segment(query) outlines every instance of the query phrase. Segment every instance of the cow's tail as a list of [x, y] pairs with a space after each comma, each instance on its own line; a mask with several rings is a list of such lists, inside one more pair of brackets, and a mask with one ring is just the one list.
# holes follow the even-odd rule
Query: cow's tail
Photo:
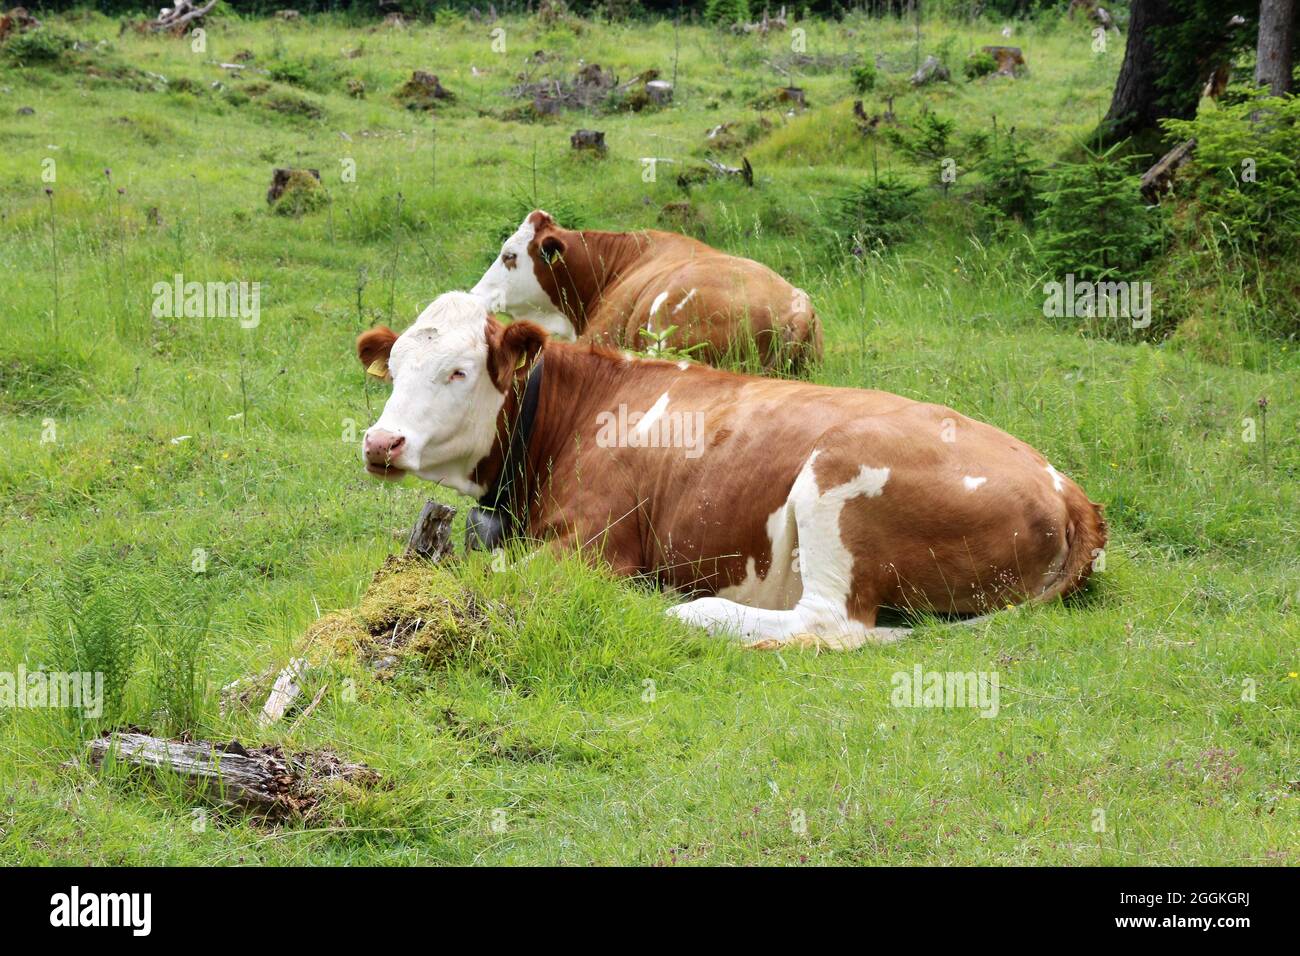
[[1035, 600], [1041, 602], [1067, 596], [1083, 587], [1094, 568], [1099, 566], [1108, 538], [1108, 530], [1101, 506], [1091, 501], [1078, 486], [1067, 480], [1065, 499], [1068, 517], [1065, 531], [1066, 541], [1066, 556], [1057, 576]]

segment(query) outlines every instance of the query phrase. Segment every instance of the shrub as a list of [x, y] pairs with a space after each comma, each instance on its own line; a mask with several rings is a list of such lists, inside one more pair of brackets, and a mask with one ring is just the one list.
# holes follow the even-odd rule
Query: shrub
[[963, 68], [963, 72], [967, 80], [973, 80], [992, 73], [996, 71], [997, 65], [995, 58], [989, 53], [982, 51], [978, 51], [967, 58]]
[[1095, 281], [1134, 270], [1156, 252], [1163, 240], [1163, 220], [1158, 207], [1146, 207], [1140, 195], [1140, 177], [1130, 173], [1116, 155], [1124, 144], [1119, 143], [1102, 152], [1084, 147], [1085, 159], [1081, 162], [1060, 164], [1050, 176], [1045, 193], [1046, 204], [1041, 218], [1042, 236], [1039, 246], [1042, 263], [1054, 275], [1074, 274], [1077, 279]]
[[949, 143], [956, 126], [955, 121], [944, 118], [935, 112], [925, 112], [921, 117], [915, 128], [910, 132], [900, 127], [887, 127], [886, 136], [892, 143], [915, 157], [923, 159], [933, 159], [945, 156], [949, 153]]
[[705, 9], [704, 16], [707, 21], [714, 24], [727, 25], [749, 21], [750, 15], [748, 0], [708, 0]]
[[851, 74], [851, 81], [854, 89], [859, 95], [864, 94], [874, 89], [877, 78], [877, 72], [873, 63], [864, 59], [862, 63], [852, 69]]
[[838, 243], [850, 242], [856, 254], [870, 246], [887, 246], [908, 238], [913, 228], [920, 220], [920, 202], [917, 196], [919, 188], [886, 174], [852, 189], [835, 199], [830, 217], [833, 233]]
[[5, 59], [23, 65], [55, 63], [60, 60], [66, 51], [73, 47], [73, 41], [68, 37], [47, 28], [38, 28], [15, 34], [0, 47], [0, 54]]
[[994, 138], [988, 155], [981, 163], [986, 182], [977, 206], [987, 222], [1011, 221], [1031, 226], [1043, 204], [1039, 191], [1041, 166], [1029, 156], [1028, 149], [1018, 142], [1012, 132]]
[[1300, 96], [1271, 97], [1260, 91], [1249, 91], [1235, 97], [1233, 102], [1202, 112], [1194, 120], [1164, 120], [1165, 127], [1179, 139], [1196, 138], [1196, 150], [1175, 181], [1177, 193], [1193, 201], [1191, 228], [1199, 233], [1214, 232], [1267, 254], [1295, 249], [1300, 240]]

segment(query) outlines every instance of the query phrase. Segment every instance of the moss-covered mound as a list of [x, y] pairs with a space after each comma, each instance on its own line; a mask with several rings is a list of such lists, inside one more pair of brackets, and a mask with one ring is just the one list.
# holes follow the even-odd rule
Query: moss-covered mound
[[305, 634], [306, 651], [340, 655], [355, 654], [382, 673], [394, 670], [403, 660], [413, 658], [430, 667], [441, 666], [460, 653], [489, 640], [487, 607], [449, 571], [421, 560], [391, 556], [379, 571], [356, 609], [334, 612], [321, 617]]

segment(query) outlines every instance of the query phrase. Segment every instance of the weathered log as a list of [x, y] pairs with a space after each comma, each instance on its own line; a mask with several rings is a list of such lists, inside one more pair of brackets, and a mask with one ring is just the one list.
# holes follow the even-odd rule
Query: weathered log
[[733, 25], [732, 31], [736, 33], [751, 33], [756, 32], [764, 36], [771, 30], [785, 30], [788, 26], [786, 7], [782, 6], [780, 13], [775, 17], [770, 17], [766, 10], [760, 20], [747, 23], [738, 23]]
[[454, 550], [450, 534], [452, 521], [456, 512], [455, 508], [429, 499], [425, 504], [412, 530], [405, 553], [409, 556], [416, 556], [433, 563], [437, 563], [452, 555]]
[[608, 151], [605, 141], [605, 133], [601, 131], [588, 129], [579, 129], [572, 134], [570, 140], [572, 148], [576, 150], [592, 150], [602, 155]]
[[100, 767], [111, 753], [114, 760], [145, 770], [171, 773], [182, 779], [191, 792], [223, 808], [274, 818], [300, 815], [312, 809], [324, 793], [322, 785], [338, 779], [362, 785], [375, 785], [379, 775], [362, 764], [347, 764], [331, 752], [286, 754], [274, 746], [246, 749], [237, 742], [219, 744], [203, 741], [172, 741], [137, 733], [119, 732], [86, 742], [90, 763]]
[[1168, 152], [1141, 177], [1140, 186], [1141, 194], [1148, 202], [1157, 203], [1162, 195], [1171, 188], [1173, 179], [1177, 171], [1190, 157], [1197, 145], [1194, 138], [1181, 143]]

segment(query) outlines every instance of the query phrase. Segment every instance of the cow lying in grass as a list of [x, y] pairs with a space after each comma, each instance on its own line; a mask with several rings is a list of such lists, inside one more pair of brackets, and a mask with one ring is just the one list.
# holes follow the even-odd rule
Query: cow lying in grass
[[897, 638], [907, 629], [876, 626], [882, 606], [976, 614], [1026, 600], [1050, 600], [1080, 587], [1107, 535], [1098, 507], [1028, 444], [949, 409], [881, 392], [754, 377], [688, 363], [636, 358], [595, 346], [548, 342], [545, 331], [530, 322], [498, 323], [475, 296], [452, 292], [438, 297], [401, 337], [381, 326], [358, 339], [360, 361], [394, 385], [381, 417], [364, 435], [363, 458], [370, 473], [393, 479], [411, 473], [496, 505], [518, 535], [599, 554], [620, 574], [646, 576], [697, 597], [671, 610], [680, 619], [763, 648], [794, 644], [844, 649]]
[[766, 369], [799, 368], [822, 355], [822, 329], [806, 295], [763, 264], [717, 251], [687, 236], [652, 230], [628, 233], [566, 230], [548, 214], [539, 210], [528, 215], [472, 291], [492, 311], [537, 323], [555, 338], [584, 340], [620, 348], [687, 351], [698, 360], [713, 363], [724, 357], [743, 358], [756, 355]]

